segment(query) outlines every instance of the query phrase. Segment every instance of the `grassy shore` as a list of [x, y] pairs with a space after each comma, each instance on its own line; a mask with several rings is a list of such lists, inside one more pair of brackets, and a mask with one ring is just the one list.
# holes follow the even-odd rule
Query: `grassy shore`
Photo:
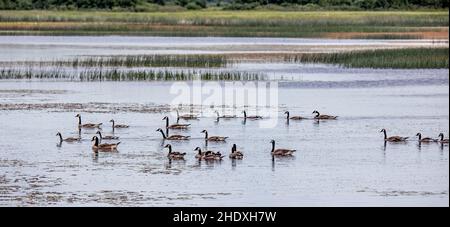
[[202, 11], [162, 12], [141, 13], [119, 12], [48, 11], [0, 11], [0, 35], [107, 35], [146, 35], [169, 36], [204, 36], [267, 37], [309, 37], [332, 38], [406, 38], [410, 39], [429, 38], [433, 39], [448, 38], [448, 11], [382, 11], [378, 12], [357, 11], [353, 12], [344, 11], [297, 12], [275, 11], [227, 11], [206, 10]]

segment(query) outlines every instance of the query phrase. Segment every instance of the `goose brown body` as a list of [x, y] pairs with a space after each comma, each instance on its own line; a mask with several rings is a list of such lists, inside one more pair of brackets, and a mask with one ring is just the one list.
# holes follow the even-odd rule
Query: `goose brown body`
[[316, 110], [311, 114], [315, 114], [314, 119], [321, 120], [334, 120], [338, 118], [338, 116], [326, 115], [321, 114]]
[[168, 144], [164, 147], [169, 149], [168, 155], [167, 156], [169, 159], [180, 160], [184, 159], [184, 156], [187, 154], [185, 153], [176, 152], [172, 151], [172, 146], [169, 144]]
[[292, 156], [296, 150], [290, 149], [275, 149], [275, 140], [271, 140], [272, 147], [271, 154], [274, 156]]
[[217, 136], [209, 136], [207, 131], [206, 130], [202, 130], [204, 131], [200, 132], [205, 134], [205, 140], [207, 141], [211, 141], [220, 142], [227, 141], [225, 140], [229, 137]]
[[103, 123], [93, 124], [95, 123], [90, 123], [82, 124], [81, 117], [80, 113], [79, 115], [78, 113], [75, 117], [79, 118], [78, 119], [78, 127], [81, 128], [100, 128], [102, 124]]
[[249, 119], [256, 120], [261, 119], [264, 117], [257, 115], [247, 115], [246, 111], [243, 111], [244, 117], [244, 119]]
[[290, 112], [288, 111], [287, 110], [284, 114], [286, 115], [288, 121], [289, 120], [302, 120], [307, 119], [306, 117], [298, 116], [290, 116]]
[[103, 140], [118, 140], [119, 138], [118, 136], [108, 135], [103, 136], [101, 132], [99, 131], [97, 131], [96, 134], [99, 135], [100, 143], [102, 139]]
[[439, 142], [437, 141], [439, 140], [428, 137], [422, 137], [421, 133], [417, 133], [416, 135], [418, 138], [418, 142], [422, 143], [426, 143]]
[[229, 156], [230, 159], [243, 159], [244, 155], [243, 153], [237, 150], [237, 148], [236, 144], [233, 144], [231, 152]]
[[81, 138], [79, 137], [71, 137], [63, 138], [60, 132], [59, 132], [55, 135], [59, 137], [60, 141], [61, 144], [63, 141], [66, 142], [77, 142], [81, 141]]
[[386, 129], [382, 129], [380, 132], [384, 133], [384, 141], [391, 142], [405, 142], [409, 137], [394, 136], [388, 137], [387, 134]]
[[173, 135], [167, 136], [161, 128], [158, 128], [156, 131], [160, 132], [162, 135], [163, 139], [168, 140], [189, 140], [190, 138], [190, 136], [177, 135]]
[[115, 122], [112, 118], [110, 121], [112, 123], [112, 127], [113, 129], [122, 128], [129, 128], [129, 125], [121, 124], [115, 124]]
[[200, 160], [222, 160], [224, 156], [219, 152], [210, 151], [202, 152], [201, 148], [197, 147], [197, 148], [193, 150], [199, 152], [195, 155], [195, 159], [196, 158]]
[[165, 120], [166, 122], [166, 128], [171, 129], [186, 129], [191, 125], [189, 124], [174, 124], [170, 125], [169, 123], [169, 119], [167, 116], [165, 117], [161, 120]]
[[116, 151], [118, 146], [120, 143], [121, 142], [109, 144], [107, 143], [99, 143], [99, 138], [96, 136], [94, 136], [91, 141], [93, 141], [92, 149], [95, 151], [102, 151], [106, 152], [111, 151]]

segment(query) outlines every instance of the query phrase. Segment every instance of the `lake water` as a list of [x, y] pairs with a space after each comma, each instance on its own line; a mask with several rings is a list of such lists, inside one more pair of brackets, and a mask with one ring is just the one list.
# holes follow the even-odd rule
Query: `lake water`
[[[420, 131], [424, 136], [435, 137], [442, 132], [448, 139], [449, 129], [449, 74], [447, 69], [427, 70], [398, 70], [346, 69], [334, 66], [269, 63], [244, 63], [231, 66], [231, 70], [268, 74], [277, 83], [277, 102], [262, 106], [244, 105], [196, 105], [192, 107], [170, 105], [177, 96], [169, 91], [175, 85], [170, 82], [91, 82], [0, 80], [0, 206], [327, 206], [449, 206], [449, 147], [437, 143], [419, 144], [415, 135]], [[90, 141], [96, 130], [81, 130], [82, 142], [58, 146], [55, 134], [59, 131], [64, 137], [78, 136], [76, 113], [82, 114], [83, 122], [103, 122], [103, 134], [112, 134], [110, 119], [131, 126], [127, 129], [117, 129], [113, 132], [121, 141], [118, 152], [93, 154]], [[185, 161], [168, 161], [163, 145], [167, 144], [155, 130], [164, 125], [163, 117], [167, 115], [173, 120], [176, 107], [183, 113], [192, 111], [200, 115], [200, 120], [189, 121], [191, 129], [171, 132], [192, 136], [190, 141], [170, 142], [175, 150], [187, 153]], [[206, 146], [201, 133], [206, 128], [210, 135], [229, 136], [227, 143], [209, 143], [206, 148], [228, 154], [234, 142], [244, 154], [244, 160], [233, 161], [226, 157], [221, 161], [211, 163], [195, 160], [193, 148]], [[312, 110], [339, 116], [338, 120], [318, 122], [314, 120], [292, 121], [287, 124], [283, 114], [287, 109], [294, 115], [312, 117]], [[108, 37], [104, 43], [132, 46], [140, 40], [150, 39], [155, 44], [167, 45], [168, 41], [161, 38], [138, 38]], [[44, 48], [43, 52], [33, 52], [32, 56], [37, 59], [54, 57], [49, 51], [59, 55], [85, 54], [89, 48], [73, 52], [63, 47]], [[252, 114], [257, 113], [276, 121], [275, 127], [262, 128], [259, 121], [243, 121], [241, 112], [245, 109]], [[270, 154], [270, 139], [276, 139], [277, 147], [297, 149], [293, 158], [272, 158]], [[399, 144], [383, 143], [383, 137], [379, 130], [385, 127], [390, 135], [410, 136], [410, 142]], [[73, 37], [37, 37], [33, 42], [62, 43], [77, 43], [79, 39], [97, 39]], [[251, 39], [200, 38], [198, 43], [243, 42], [251, 49]], [[20, 50], [14, 49], [6, 54], [1, 50], [0, 59], [15, 61], [27, 58]], [[237, 114], [240, 118], [216, 121], [213, 111], [230, 114]], [[253, 43], [266, 42], [293, 43], [301, 41], [294, 39], [255, 39]], [[194, 42], [192, 38], [170, 38], [182, 42]], [[31, 38], [18, 37], [17, 43], [30, 42]], [[102, 49], [107, 54], [116, 51], [107, 46]], [[12, 38], [0, 37], [0, 46]], [[184, 86], [191, 89], [195, 82], [187, 81]], [[376, 41], [341, 41], [351, 43]], [[323, 40], [307, 40], [320, 44]], [[226, 85], [222, 82], [217, 85], [221, 87]], [[275, 112], [277, 116], [266, 115]], [[243, 89], [234, 85], [235, 90]], [[210, 94], [204, 94], [206, 100]]]

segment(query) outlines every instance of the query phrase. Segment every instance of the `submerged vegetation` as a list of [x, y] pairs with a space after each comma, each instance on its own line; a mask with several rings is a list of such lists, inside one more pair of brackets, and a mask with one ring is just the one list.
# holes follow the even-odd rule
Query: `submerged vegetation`
[[22, 35], [26, 34], [45, 35], [108, 35], [113, 34], [124, 35], [187, 36], [268, 37], [312, 37], [335, 38], [405, 38], [448, 38], [448, 29], [449, 11], [443, 11], [336, 11], [309, 12], [295, 11], [229, 11], [204, 10], [200, 11], [161, 12], [141, 13], [113, 12], [61, 11], [0, 11], [0, 35]]
[[309, 53], [292, 55], [288, 55], [285, 57], [285, 61], [292, 62], [317, 63], [335, 64], [351, 68], [391, 68], [410, 69], [433, 68], [449, 68], [449, 48], [408, 48], [406, 49], [386, 49], [372, 50], [356, 51], [337, 53]]

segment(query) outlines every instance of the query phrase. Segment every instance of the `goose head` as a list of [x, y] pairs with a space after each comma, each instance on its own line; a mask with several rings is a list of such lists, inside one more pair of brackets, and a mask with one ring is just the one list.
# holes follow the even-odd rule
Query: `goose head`
[[115, 123], [113, 122], [115, 122], [112, 118], [109, 122]]
[[166, 116], [161, 120], [167, 120], [169, 118]]
[[270, 142], [271, 144], [275, 144], [275, 140], [272, 139]]
[[207, 133], [207, 131], [206, 130], [202, 130], [201, 133]]
[[57, 132], [56, 136], [61, 136], [61, 133], [59, 132]]
[[285, 111], [284, 114], [289, 114], [289, 111]]
[[80, 114], [78, 114], [74, 117], [81, 117]]
[[194, 150], [194, 151], [198, 151], [198, 154], [201, 154], [201, 148], [200, 147], [196, 147]]
[[315, 110], [311, 113], [314, 114], [318, 114], [320, 113], [316, 110]]
[[237, 148], [236, 144], [233, 144], [232, 149], [232, 153], [234, 153], [237, 149]]
[[420, 137], [421, 135], [421, 133], [417, 133], [416, 136]]
[[159, 128], [155, 131], [159, 132], [163, 132], [164, 131], [160, 128]]
[[386, 130], [385, 129], [381, 129], [380, 132], [381, 133], [386, 132]]
[[165, 148], [171, 148], [171, 144], [168, 144], [163, 147]]

